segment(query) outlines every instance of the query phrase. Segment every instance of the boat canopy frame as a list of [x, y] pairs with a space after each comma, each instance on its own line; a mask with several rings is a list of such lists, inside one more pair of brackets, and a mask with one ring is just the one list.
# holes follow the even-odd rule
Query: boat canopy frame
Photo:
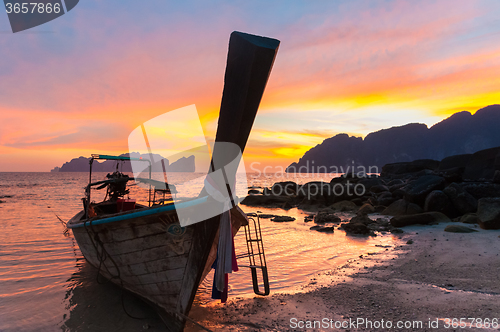
[[[85, 214], [85, 220], [87, 218], [90, 206], [91, 198], [91, 187], [96, 185], [101, 184], [107, 183], [106, 180], [92, 183], [92, 167], [94, 160], [106, 160], [129, 161], [141, 161], [149, 163], [149, 180], [151, 180], [152, 165], [150, 160], [148, 159], [137, 158], [124, 156], [117, 156], [96, 154], [92, 154], [89, 163], [90, 168], [89, 173], [89, 183], [86, 188], [85, 193], [86, 191]], [[149, 184], [148, 203], [151, 207], [151, 184]], [[131, 181], [134, 177], [127, 179]]]

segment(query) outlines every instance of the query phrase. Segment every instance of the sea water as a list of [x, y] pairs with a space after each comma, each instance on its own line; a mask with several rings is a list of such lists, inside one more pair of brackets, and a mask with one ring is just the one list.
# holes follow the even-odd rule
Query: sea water
[[[143, 303], [109, 283], [99, 280], [96, 270], [85, 261], [71, 233], [64, 234], [65, 228], [60, 220], [67, 221], [82, 208], [82, 198], [89, 179], [87, 173], [0, 173], [0, 331], [136, 331], [141, 328], [162, 331], [161, 323]], [[308, 230], [313, 224], [304, 222], [304, 216], [310, 214], [295, 208], [287, 211], [279, 209], [241, 207], [246, 212], [258, 212], [296, 217], [294, 222], [276, 223], [268, 219], [261, 219], [262, 232], [268, 269], [271, 292], [297, 292], [317, 273], [334, 269], [362, 253], [380, 251], [384, 247], [395, 245], [398, 240], [390, 235], [371, 237], [352, 237], [337, 229], [332, 235]], [[311, 181], [330, 181], [331, 177], [321, 174], [291, 175], [286, 178], [280, 177], [248, 174], [249, 186], [269, 187], [276, 181], [294, 181], [301, 184]], [[230, 275], [230, 297], [254, 296], [250, 270], [243, 267], [239, 271]], [[177, 186], [181, 196], [196, 196], [204, 183], [197, 174], [179, 173], [171, 181], [192, 180]], [[210, 303], [211, 274], [200, 286], [192, 312], [196, 314], [196, 308]], [[244, 232], [239, 232], [234, 240], [237, 254], [246, 252]], [[148, 192], [138, 187], [132, 187], [131, 196], [143, 202], [148, 200]], [[104, 180], [106, 173], [93, 173], [92, 181]], [[93, 192], [93, 200], [103, 199], [103, 192]], [[145, 321], [130, 318], [128, 314], [150, 319]], [[240, 259], [239, 265], [248, 265], [247, 259]], [[341, 215], [341, 219], [348, 219], [350, 215]]]

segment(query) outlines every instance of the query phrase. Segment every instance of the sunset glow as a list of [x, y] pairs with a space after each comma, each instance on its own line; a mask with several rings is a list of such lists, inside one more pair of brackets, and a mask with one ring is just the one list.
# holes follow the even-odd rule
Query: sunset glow
[[[472, 112], [487, 105], [500, 103], [500, 1], [379, 1], [317, 2], [297, 1], [202, 4], [153, 1], [144, 2], [127, 0], [117, 9], [115, 4], [102, 1], [84, 1], [65, 16], [24, 33], [1, 34], [0, 91], [0, 171], [46, 171], [74, 158], [95, 153], [120, 154], [128, 151], [127, 139], [132, 130], [147, 121], [169, 111], [195, 103], [207, 141], [214, 140], [221, 97], [229, 34], [235, 30], [273, 37], [282, 41], [244, 156], [246, 163], [259, 162], [263, 165], [285, 166], [299, 159], [308, 149], [339, 133], [362, 136], [374, 131], [411, 122], [426, 123], [429, 127], [456, 112], [466, 110]], [[0, 31], [10, 30], [6, 15], [0, 15]], [[188, 135], [191, 127], [186, 123], [182, 133]]]

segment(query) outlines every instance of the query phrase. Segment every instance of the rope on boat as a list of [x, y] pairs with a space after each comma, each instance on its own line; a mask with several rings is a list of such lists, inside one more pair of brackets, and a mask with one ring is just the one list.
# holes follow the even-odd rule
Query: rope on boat
[[60, 221], [64, 228], [63, 235], [66, 237], [70, 236], [69, 235], [69, 229], [67, 227], [67, 222], [63, 221], [56, 213], [52, 211], [55, 215], [59, 221]]

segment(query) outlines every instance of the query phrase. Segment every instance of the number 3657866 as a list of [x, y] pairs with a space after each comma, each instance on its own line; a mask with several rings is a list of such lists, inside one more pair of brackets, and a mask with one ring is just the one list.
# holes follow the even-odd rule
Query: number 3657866
[[42, 3], [6, 3], [6, 10], [8, 14], [13, 13], [41, 13], [39, 14], [46, 13], [58, 13], [61, 11], [61, 7], [59, 3], [51, 4], [53, 3], [46, 3], [48, 4]]

